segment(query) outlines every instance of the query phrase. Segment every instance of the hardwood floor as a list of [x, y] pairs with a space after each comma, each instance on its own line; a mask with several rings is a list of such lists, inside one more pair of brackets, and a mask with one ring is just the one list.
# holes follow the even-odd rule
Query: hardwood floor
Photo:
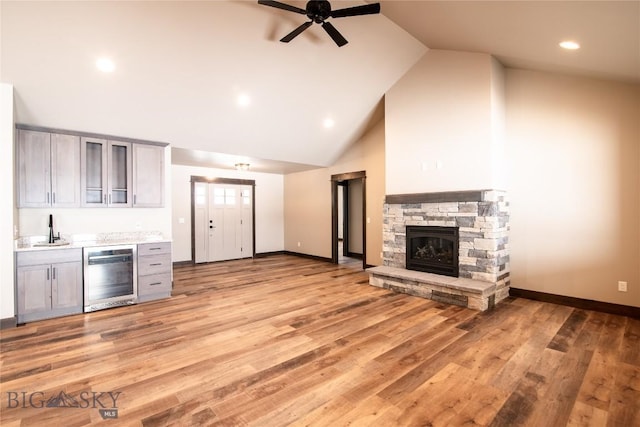
[[169, 300], [32, 323], [2, 332], [0, 361], [1, 425], [104, 425], [337, 426], [451, 426], [474, 425], [511, 426], [640, 426], [640, 320], [511, 297], [489, 312], [481, 313], [368, 286], [368, 275], [357, 268], [283, 255], [265, 258], [175, 268], [175, 296]]

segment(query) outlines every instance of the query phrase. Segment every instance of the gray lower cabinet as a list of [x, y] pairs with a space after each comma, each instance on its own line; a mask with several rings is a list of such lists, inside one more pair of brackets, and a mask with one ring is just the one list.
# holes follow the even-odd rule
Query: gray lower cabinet
[[139, 244], [137, 249], [138, 261], [137, 267], [138, 275], [138, 301], [143, 302], [170, 297], [172, 289], [172, 273], [171, 250], [171, 243], [167, 242], [160, 242], [158, 243], [151, 243]]
[[20, 252], [16, 253], [17, 323], [21, 323], [79, 313], [83, 313], [83, 286], [82, 263], [82, 249], [58, 249], [38, 251]]

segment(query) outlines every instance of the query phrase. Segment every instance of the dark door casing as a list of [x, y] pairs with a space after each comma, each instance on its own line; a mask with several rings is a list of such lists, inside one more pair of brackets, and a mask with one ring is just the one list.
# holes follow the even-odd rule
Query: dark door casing
[[[367, 268], [366, 259], [366, 174], [364, 170], [359, 172], [355, 172], [342, 174], [332, 175], [331, 178], [332, 204], [332, 263], [337, 264], [339, 259], [338, 248], [338, 191], [337, 189], [340, 182], [352, 180], [362, 180], [362, 253], [363, 269]], [[345, 223], [347, 220], [345, 217]]]

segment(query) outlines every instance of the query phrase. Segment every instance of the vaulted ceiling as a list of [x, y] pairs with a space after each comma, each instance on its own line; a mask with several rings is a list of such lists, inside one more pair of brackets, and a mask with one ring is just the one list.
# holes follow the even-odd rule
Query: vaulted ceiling
[[[382, 13], [430, 48], [489, 53], [507, 67], [549, 71], [636, 83], [640, 83], [640, 1], [573, 1], [554, 0], [550, 1], [382, 1]], [[574, 40], [582, 46], [578, 51], [567, 51], [559, 48], [558, 43], [565, 40]]]
[[[306, 20], [304, 16], [259, 5], [256, 1], [28, 2], [3, 0], [0, 4], [1, 34], [0, 79], [15, 86], [17, 121], [21, 123], [162, 141], [172, 143], [174, 163], [229, 167], [241, 160], [252, 164], [252, 170], [283, 173], [329, 165], [373, 123], [381, 118], [384, 93], [430, 48], [483, 52], [495, 55], [505, 66], [538, 69], [640, 83], [640, 2], [539, 1], [490, 2], [382, 1], [382, 14], [334, 19], [333, 23], [350, 42], [339, 49], [317, 24], [288, 44], [277, 41]], [[556, 44], [564, 38], [576, 39], [584, 46], [576, 52], [563, 52]], [[115, 62], [115, 71], [106, 74], [95, 69], [95, 61], [105, 55]], [[332, 1], [333, 9], [364, 4], [360, 1]], [[304, 8], [305, 2], [289, 1], [296, 6]]]

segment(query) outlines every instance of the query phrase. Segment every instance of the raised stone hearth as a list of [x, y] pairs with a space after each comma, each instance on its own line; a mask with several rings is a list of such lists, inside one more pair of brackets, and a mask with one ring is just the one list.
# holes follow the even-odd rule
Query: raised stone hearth
[[[372, 285], [485, 311], [509, 295], [509, 250], [508, 245], [509, 211], [505, 192], [497, 190], [467, 191], [389, 195], [385, 199], [383, 218], [383, 266], [368, 270]], [[459, 278], [428, 273], [406, 270], [406, 227], [410, 225], [457, 227], [459, 232], [459, 251], [458, 256]]]
[[370, 284], [395, 291], [447, 303], [484, 311], [491, 308], [495, 305], [495, 297], [496, 285], [488, 282], [463, 278], [458, 278], [385, 266], [380, 266], [367, 269], [370, 276]]

